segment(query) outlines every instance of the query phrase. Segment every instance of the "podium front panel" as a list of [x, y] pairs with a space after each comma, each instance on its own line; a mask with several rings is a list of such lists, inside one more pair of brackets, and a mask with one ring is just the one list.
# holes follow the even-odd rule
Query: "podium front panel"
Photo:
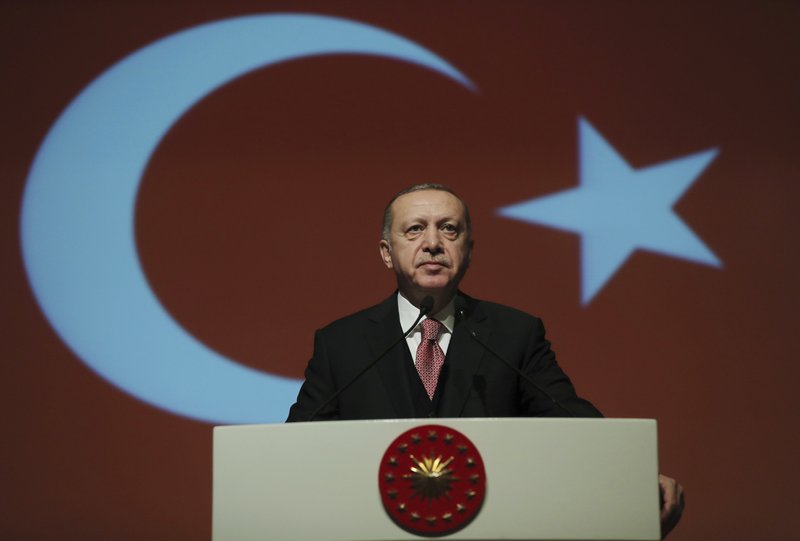
[[455, 429], [469, 438], [482, 456], [486, 472], [486, 497], [480, 512], [467, 527], [441, 538], [472, 540], [659, 540], [657, 426], [655, 420], [605, 419], [558, 419], [432, 419], [377, 421], [350, 421], [216, 427], [214, 431], [213, 485], [213, 541], [281, 540], [369, 541], [425, 539], [398, 527], [384, 511], [378, 487], [379, 464], [388, 446], [402, 433], [416, 426], [435, 424]]

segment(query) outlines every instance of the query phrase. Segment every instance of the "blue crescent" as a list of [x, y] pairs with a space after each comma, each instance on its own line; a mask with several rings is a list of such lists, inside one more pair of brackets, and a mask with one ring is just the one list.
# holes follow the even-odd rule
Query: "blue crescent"
[[426, 67], [473, 91], [476, 87], [460, 72], [437, 55], [407, 39], [367, 24], [326, 16], [294, 14], [273, 14], [241, 17], [213, 22], [173, 34], [132, 53], [100, 75], [70, 103], [49, 131], [35, 157], [23, 195], [21, 218], [21, 242], [25, 267], [37, 301], [56, 332], [79, 358], [110, 383], [143, 401], [176, 414], [214, 423], [258, 423], [282, 421], [299, 388], [300, 381], [264, 373], [233, 361], [203, 345], [168, 315], [148, 284], [137, 253], [134, 228], [134, 206], [141, 179], [151, 155], [172, 125], [192, 106], [220, 86], [245, 73], [280, 62], [324, 54], [369, 54], [401, 60]]

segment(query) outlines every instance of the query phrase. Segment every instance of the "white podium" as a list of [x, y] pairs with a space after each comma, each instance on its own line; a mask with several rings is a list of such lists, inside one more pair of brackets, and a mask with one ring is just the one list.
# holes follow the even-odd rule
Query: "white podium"
[[273, 540], [278, 541], [379, 541], [425, 539], [398, 527], [385, 512], [378, 489], [379, 466], [387, 447], [401, 434], [413, 427], [435, 424], [455, 429], [471, 440], [482, 456], [486, 473], [486, 496], [480, 511], [470, 524], [442, 539], [477, 540], [660, 540], [657, 444], [657, 429], [655, 420], [559, 419], [430, 419], [378, 421], [351, 421], [218, 427], [214, 428], [212, 540], [217, 541]]

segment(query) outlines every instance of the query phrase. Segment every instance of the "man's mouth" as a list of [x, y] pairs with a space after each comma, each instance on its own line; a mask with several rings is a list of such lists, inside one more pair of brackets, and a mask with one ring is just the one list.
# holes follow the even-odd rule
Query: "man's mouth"
[[424, 261], [417, 266], [420, 267], [446, 267], [448, 266], [445, 262], [437, 261]]

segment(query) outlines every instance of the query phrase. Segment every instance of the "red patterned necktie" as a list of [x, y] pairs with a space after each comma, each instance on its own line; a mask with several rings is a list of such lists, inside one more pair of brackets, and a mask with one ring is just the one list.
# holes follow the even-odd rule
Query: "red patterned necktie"
[[444, 362], [445, 355], [438, 343], [438, 338], [443, 326], [442, 323], [434, 319], [425, 319], [422, 323], [422, 340], [417, 349], [416, 362], [416, 367], [422, 381], [429, 397], [432, 401], [436, 389], [440, 370]]

